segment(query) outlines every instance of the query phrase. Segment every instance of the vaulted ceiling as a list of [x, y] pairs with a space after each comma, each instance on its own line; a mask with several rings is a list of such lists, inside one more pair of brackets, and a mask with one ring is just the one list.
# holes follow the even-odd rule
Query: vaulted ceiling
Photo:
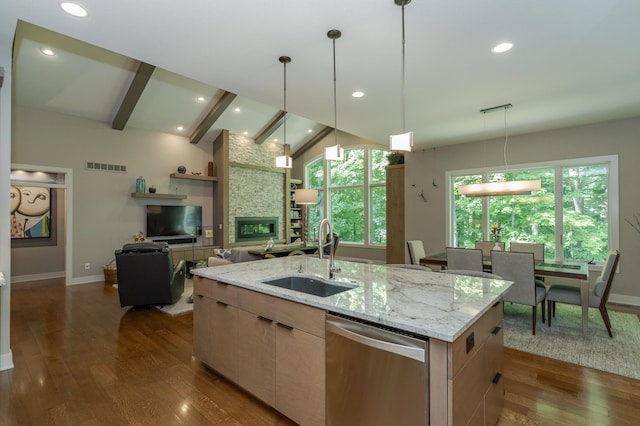
[[[337, 128], [386, 145], [389, 134], [402, 132], [401, 61], [401, 9], [391, 0], [301, 0], [209, 2], [198, 0], [167, 1], [83, 0], [89, 12], [88, 18], [72, 18], [61, 11], [58, 0], [7, 0], [0, 15], [0, 36], [10, 39], [17, 20], [21, 20], [15, 35], [14, 72], [14, 103], [99, 120], [117, 128], [137, 127], [184, 135], [191, 140], [209, 140], [222, 128], [258, 139], [282, 141], [283, 68], [277, 57], [288, 54], [293, 60], [287, 67], [287, 140], [294, 152], [334, 123], [332, 43], [325, 33], [335, 27], [343, 32], [336, 42]], [[501, 114], [479, 114], [481, 109], [512, 102], [507, 121], [510, 135], [640, 115], [640, 58], [636, 46], [640, 38], [640, 2], [621, 0], [598, 2], [542, 0], [536, 1], [414, 0], [405, 6], [406, 56], [406, 128], [414, 131], [417, 150], [504, 135], [504, 119]], [[512, 50], [502, 54], [491, 53], [491, 47], [504, 40], [515, 44]], [[46, 58], [39, 49], [49, 47], [57, 54]], [[356, 89], [366, 93], [361, 99], [350, 96]]]

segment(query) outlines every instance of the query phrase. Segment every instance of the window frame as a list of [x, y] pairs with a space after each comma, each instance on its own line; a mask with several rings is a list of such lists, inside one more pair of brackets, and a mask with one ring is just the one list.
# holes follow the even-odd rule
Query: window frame
[[[372, 202], [372, 192], [374, 187], [386, 187], [386, 173], [384, 181], [380, 182], [372, 182], [372, 150], [384, 151], [386, 159], [386, 153], [392, 152], [383, 147], [371, 145], [352, 145], [343, 147], [345, 151], [350, 150], [362, 150], [363, 154], [364, 172], [363, 183], [359, 185], [330, 186], [330, 163], [320, 155], [308, 160], [304, 164], [304, 188], [316, 189], [324, 193], [323, 204], [321, 208], [321, 217], [331, 219], [331, 195], [333, 191], [352, 189], [362, 189], [364, 192], [364, 234], [363, 242], [353, 242], [340, 240], [341, 245], [357, 247], [376, 248], [386, 248], [386, 243], [372, 243], [373, 217], [371, 210]], [[308, 186], [309, 178], [308, 170], [310, 165], [319, 160], [323, 161], [323, 180], [322, 187], [313, 187]]]
[[[564, 231], [563, 214], [563, 169], [569, 167], [591, 166], [601, 164], [607, 164], [608, 168], [607, 184], [608, 210], [608, 250], [619, 248], [619, 176], [618, 155], [606, 155], [602, 156], [588, 157], [521, 164], [514, 166], [509, 166], [508, 172], [514, 172], [539, 169], [553, 169], [555, 182], [554, 200], [555, 208], [555, 223], [556, 227], [555, 238], [556, 260], [561, 261], [565, 260], [562, 240]], [[454, 220], [453, 215], [455, 211], [454, 184], [455, 177], [470, 175], [482, 175], [482, 182], [487, 182], [487, 176], [492, 173], [499, 172], [505, 172], [505, 166], [478, 168], [446, 171], [446, 201], [445, 224], [447, 245], [452, 245], [454, 237]], [[488, 237], [490, 225], [488, 221], [489, 213], [489, 205], [487, 197], [482, 197], [482, 234]], [[604, 262], [595, 262], [599, 265]], [[588, 261], [592, 259], [579, 259]]]

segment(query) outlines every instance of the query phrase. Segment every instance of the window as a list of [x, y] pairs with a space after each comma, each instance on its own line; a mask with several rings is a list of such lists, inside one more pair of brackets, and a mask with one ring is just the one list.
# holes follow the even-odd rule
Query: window
[[[610, 247], [617, 247], [619, 239], [617, 217], [618, 205], [617, 156], [607, 156], [527, 165], [509, 172], [490, 170], [448, 172], [449, 192], [449, 242], [454, 247], [474, 247], [475, 240], [490, 240], [490, 226], [499, 226], [501, 238], [509, 249], [509, 241], [517, 241], [541, 243], [545, 244], [545, 258], [563, 260], [584, 260], [601, 262], [605, 260]], [[542, 189], [530, 195], [509, 196], [469, 197], [459, 195], [457, 188], [461, 185], [481, 182], [485, 181], [541, 179]]]
[[325, 162], [321, 157], [306, 165], [305, 172], [307, 188], [317, 189], [319, 193], [319, 204], [309, 207], [309, 237], [312, 241], [317, 238], [317, 227], [324, 216], [329, 217], [335, 232], [339, 235], [341, 242], [367, 245], [386, 245], [386, 167], [388, 163], [386, 158], [387, 150], [369, 148], [345, 148], [345, 160]]

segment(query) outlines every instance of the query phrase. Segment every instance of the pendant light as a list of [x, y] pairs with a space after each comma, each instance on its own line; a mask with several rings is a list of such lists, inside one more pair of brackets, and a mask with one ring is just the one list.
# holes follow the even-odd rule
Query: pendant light
[[334, 93], [334, 137], [335, 145], [330, 147], [326, 147], [324, 156], [325, 160], [344, 160], [344, 149], [338, 144], [337, 127], [337, 102], [336, 79], [336, 63], [335, 44], [335, 40], [341, 37], [341, 32], [335, 28], [327, 32], [327, 37], [333, 40], [333, 71]]
[[[458, 189], [459, 194], [471, 197], [488, 196], [519, 195], [530, 195], [533, 191], [537, 191], [541, 189], [541, 180], [518, 180], [514, 181], [503, 181], [485, 182], [477, 184], [473, 184], [461, 185]], [[504, 110], [504, 117], [505, 139], [503, 153], [505, 164], [505, 175], [508, 171], [507, 156], [508, 130], [507, 121], [507, 110], [511, 108], [513, 104], [507, 104], [481, 110], [479, 111], [483, 114], [501, 110]]]
[[404, 7], [412, 1], [410, 0], [394, 0], [394, 4], [401, 6], [402, 10], [402, 52], [401, 83], [402, 117], [402, 134], [390, 135], [390, 149], [394, 151], [411, 151], [413, 146], [413, 131], [406, 132], [406, 96], [405, 73], [405, 30]]
[[286, 65], [291, 62], [291, 58], [288, 56], [280, 56], [279, 61], [283, 64], [284, 70], [284, 102], [283, 109], [284, 113], [283, 132], [283, 143], [284, 155], [275, 157], [275, 166], [279, 168], [292, 168], [292, 158], [288, 155], [289, 147], [286, 142], [286, 124], [288, 112], [287, 113], [286, 98]]

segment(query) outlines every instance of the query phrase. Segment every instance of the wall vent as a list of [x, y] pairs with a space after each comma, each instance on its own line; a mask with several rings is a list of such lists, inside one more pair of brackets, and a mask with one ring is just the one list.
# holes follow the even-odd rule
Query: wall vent
[[126, 173], [127, 169], [126, 165], [119, 165], [96, 162], [85, 161], [85, 168], [88, 170], [100, 171], [113, 172]]

